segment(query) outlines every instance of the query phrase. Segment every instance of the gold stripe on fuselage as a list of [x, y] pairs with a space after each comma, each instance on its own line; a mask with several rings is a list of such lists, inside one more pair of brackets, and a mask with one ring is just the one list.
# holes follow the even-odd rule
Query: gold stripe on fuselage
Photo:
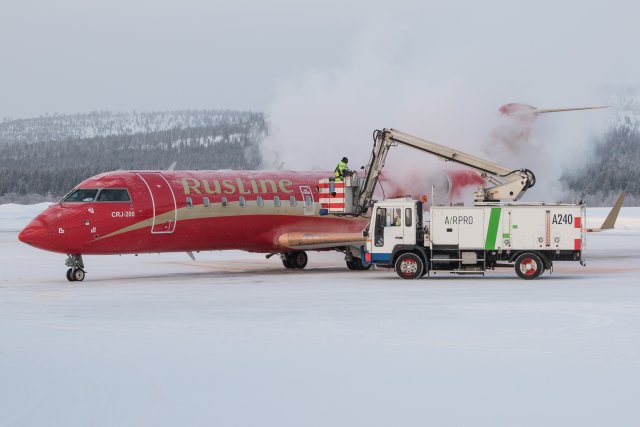
[[[289, 201], [285, 200], [282, 206], [278, 207], [272, 206], [267, 208], [266, 203], [273, 203], [272, 201], [264, 200], [265, 206], [261, 207], [257, 206], [257, 202], [254, 200], [247, 201], [245, 206], [240, 206], [240, 202], [228, 202], [227, 206], [223, 207], [221, 203], [211, 203], [210, 208], [200, 204], [190, 207], [182, 207], [177, 210], [177, 216], [176, 223], [187, 220], [237, 216], [266, 215], [277, 215], [302, 217], [306, 216], [316, 218], [337, 218], [333, 215], [319, 215], [319, 203], [314, 203], [314, 210], [313, 215], [304, 213], [304, 202], [297, 200], [298, 206], [291, 206]], [[143, 228], [150, 227], [154, 224], [162, 224], [173, 220], [175, 214], [173, 210], [159, 215], [136, 223], [95, 239], [96, 241], [112, 237]]]

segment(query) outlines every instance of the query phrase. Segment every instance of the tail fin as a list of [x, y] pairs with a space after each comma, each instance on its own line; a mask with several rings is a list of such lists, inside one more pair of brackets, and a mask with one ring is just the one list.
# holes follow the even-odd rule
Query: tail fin
[[602, 225], [600, 229], [603, 230], [613, 229], [626, 194], [625, 192], [622, 192], [615, 203]]

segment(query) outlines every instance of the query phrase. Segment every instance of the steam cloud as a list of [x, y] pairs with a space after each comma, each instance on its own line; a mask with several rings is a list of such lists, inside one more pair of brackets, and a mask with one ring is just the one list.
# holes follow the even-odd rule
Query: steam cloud
[[[284, 168], [297, 170], [312, 169], [332, 171], [341, 156], [348, 156], [352, 169], [365, 164], [369, 157], [374, 129], [392, 127], [517, 169], [528, 168], [535, 172], [538, 182], [523, 200], [555, 200], [563, 197], [558, 178], [566, 168], [578, 167], [588, 152], [592, 140], [607, 126], [615, 109], [561, 113], [539, 116], [526, 143], [518, 140], [515, 149], [507, 149], [495, 136], [503, 125], [497, 109], [507, 102], [521, 102], [543, 108], [606, 105], [614, 88], [635, 84], [639, 69], [633, 44], [640, 38], [629, 8], [639, 9], [634, 5], [610, 3], [602, 8], [579, 3], [561, 6], [556, 3], [534, 2], [525, 10], [519, 3], [483, 2], [476, 5], [417, 5], [404, 10], [373, 13], [350, 43], [350, 59], [340, 66], [330, 66], [307, 70], [296, 78], [281, 83], [268, 111], [272, 133], [265, 143], [266, 162], [274, 167], [284, 162]], [[397, 175], [398, 180], [430, 187], [427, 181], [436, 171], [452, 167], [411, 149], [395, 148], [390, 153], [385, 170], [386, 176]]]

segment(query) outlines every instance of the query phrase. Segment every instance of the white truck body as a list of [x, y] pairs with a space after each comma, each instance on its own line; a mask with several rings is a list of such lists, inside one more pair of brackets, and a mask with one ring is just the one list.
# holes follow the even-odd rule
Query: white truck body
[[[545, 270], [551, 269], [553, 261], [579, 261], [584, 264], [583, 253], [586, 242], [585, 218], [586, 209], [584, 204], [508, 203], [478, 203], [471, 207], [457, 206], [434, 206], [429, 211], [430, 220], [422, 228], [422, 203], [408, 199], [396, 199], [376, 203], [373, 210], [367, 242], [366, 260], [374, 264], [393, 266], [401, 277], [414, 278], [417, 269], [418, 276], [431, 272], [446, 271], [459, 274], [477, 273], [482, 275], [488, 269], [514, 265], [519, 276], [528, 279], [536, 278]], [[402, 265], [409, 266], [410, 274], [402, 276]]]
[[503, 251], [516, 250], [580, 250], [583, 244], [584, 234], [581, 229], [585, 216], [585, 205], [551, 204], [487, 204], [470, 207], [431, 207], [430, 230], [430, 246], [456, 245], [462, 250], [468, 249], [477, 250], [499, 250]]

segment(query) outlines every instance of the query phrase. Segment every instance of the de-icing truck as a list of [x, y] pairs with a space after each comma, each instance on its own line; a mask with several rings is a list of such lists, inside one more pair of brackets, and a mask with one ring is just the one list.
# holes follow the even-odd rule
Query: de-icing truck
[[[518, 276], [524, 279], [536, 279], [546, 270], [551, 270], [555, 261], [575, 261], [584, 265], [585, 232], [612, 228], [624, 198], [623, 193], [600, 229], [586, 229], [586, 206], [582, 203], [574, 204], [517, 202], [524, 193], [535, 184], [535, 176], [531, 170], [508, 168], [454, 149], [392, 129], [374, 131], [374, 145], [363, 179], [357, 176], [349, 177], [339, 183], [321, 182], [323, 205], [328, 214], [359, 216], [371, 216], [368, 229], [365, 233], [366, 245], [358, 251], [354, 247], [346, 251], [347, 262], [361, 262], [365, 269], [371, 264], [393, 267], [401, 278], [414, 279], [429, 273], [448, 272], [456, 274], [482, 274], [489, 269], [514, 266]], [[475, 170], [488, 183], [475, 193], [473, 206], [431, 206], [428, 221], [423, 226], [423, 202], [407, 199], [394, 199], [377, 202], [373, 200], [373, 194], [390, 148], [398, 145], [405, 145]]]
[[517, 275], [524, 279], [535, 279], [545, 271], [551, 269], [555, 261], [577, 261], [584, 265], [583, 252], [585, 245], [586, 231], [583, 227], [586, 209], [584, 204], [505, 203], [477, 203], [472, 207], [454, 206], [431, 206], [428, 220], [423, 228], [423, 202], [409, 199], [393, 199], [375, 203], [367, 237], [365, 257], [366, 261], [377, 265], [392, 267], [402, 279], [415, 279], [429, 273], [449, 272], [457, 274], [482, 274], [489, 269], [514, 266]]

